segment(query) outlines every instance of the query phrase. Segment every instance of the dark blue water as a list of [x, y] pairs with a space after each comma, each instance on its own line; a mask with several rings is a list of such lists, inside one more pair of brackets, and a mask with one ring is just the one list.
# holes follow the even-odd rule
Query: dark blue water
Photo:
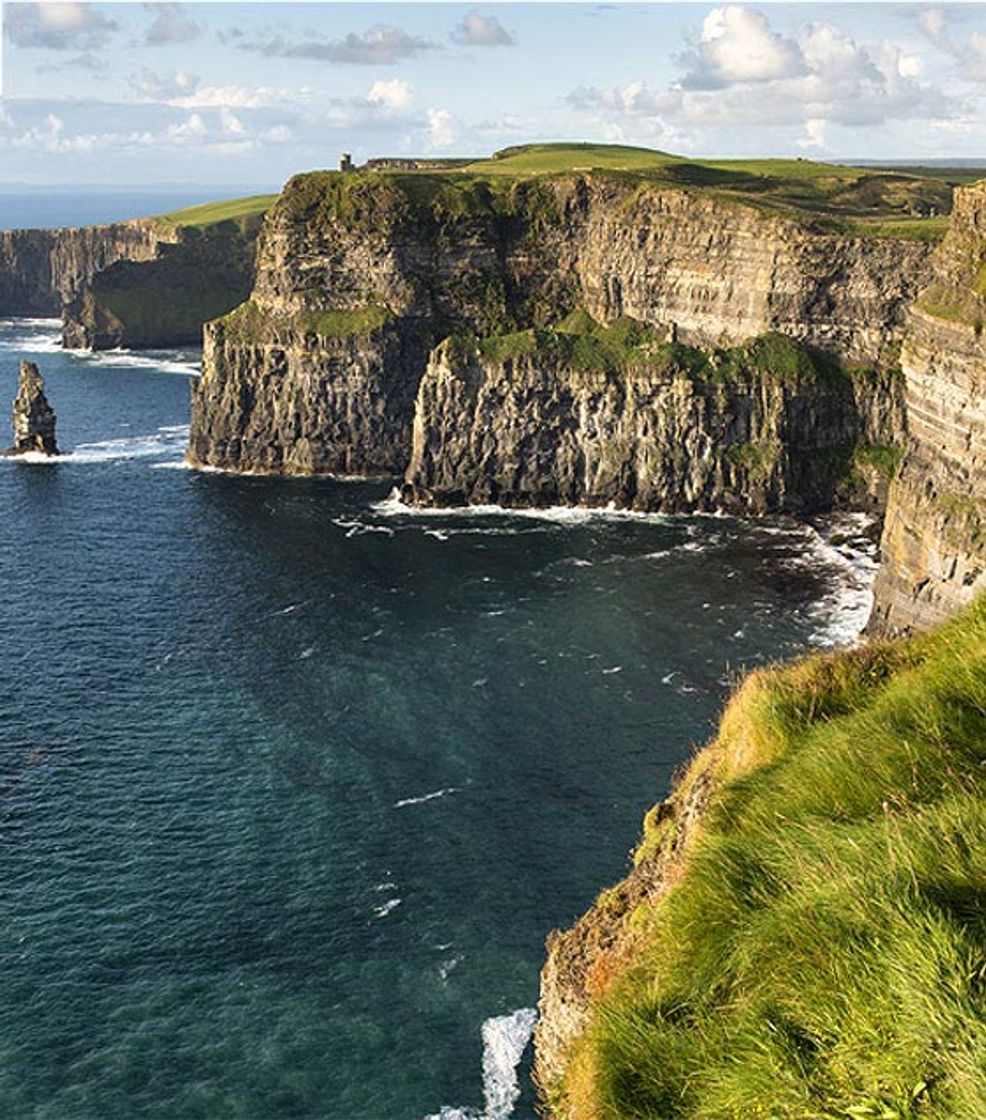
[[263, 193], [262, 189], [228, 188], [224, 189], [197, 188], [180, 190], [139, 192], [129, 191], [105, 191], [53, 193], [44, 194], [39, 190], [21, 193], [0, 191], [0, 229], [47, 228], [101, 224], [166, 213], [204, 202]]
[[[56, 325], [25, 322], [0, 325], [0, 402], [13, 397], [17, 357], [40, 361], [67, 455], [55, 466], [0, 460], [0, 563], [6, 599], [0, 622], [0, 843], [3, 858], [0, 1029], [0, 1115], [57, 1118], [191, 1117], [420, 1119], [447, 1106], [483, 1106], [481, 1025], [535, 1003], [545, 933], [569, 922], [624, 870], [643, 812], [666, 792], [671, 771], [706, 734], [732, 673], [850, 629], [866, 598], [859, 586], [847, 597], [847, 565], [803, 528], [726, 519], [411, 515], [386, 502], [390, 484], [240, 478], [181, 469], [191, 355], [65, 355], [55, 349]], [[515, 1114], [532, 1115], [527, 1087]]]

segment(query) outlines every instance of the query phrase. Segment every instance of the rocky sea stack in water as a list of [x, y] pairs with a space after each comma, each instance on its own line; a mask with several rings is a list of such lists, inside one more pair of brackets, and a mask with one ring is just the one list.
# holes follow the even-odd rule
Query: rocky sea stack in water
[[30, 452], [38, 452], [53, 456], [58, 454], [56, 439], [56, 416], [45, 395], [43, 379], [36, 364], [21, 360], [17, 395], [13, 403], [12, 422], [14, 445], [6, 451], [5, 455], [18, 455]]

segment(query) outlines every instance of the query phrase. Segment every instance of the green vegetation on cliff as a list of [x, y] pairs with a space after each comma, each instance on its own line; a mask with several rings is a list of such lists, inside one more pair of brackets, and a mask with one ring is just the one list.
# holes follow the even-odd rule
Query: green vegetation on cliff
[[[558, 1114], [597, 1118], [856, 1120], [973, 1120], [986, 1115], [986, 604], [982, 601], [936, 633], [896, 643], [881, 643], [751, 674], [728, 705], [716, 740], [697, 757], [670, 804], [711, 775], [711, 795], [683, 842], [683, 859], [667, 890], [646, 897], [625, 919], [630, 955], [596, 964], [597, 990], [589, 1031], [577, 1045], [553, 1102]], [[673, 810], [651, 813], [634, 874], [643, 878], [680, 825]], [[604, 924], [611, 891], [597, 909]]]
[[479, 339], [459, 337], [459, 345], [475, 347], [487, 359], [499, 362], [534, 355], [578, 371], [602, 373], [631, 370], [635, 367], [682, 373], [697, 383], [721, 384], [759, 375], [791, 386], [823, 379], [862, 377], [874, 373], [868, 369], [847, 369], [804, 344], [777, 332], [769, 332], [734, 347], [707, 350], [667, 339], [667, 331], [654, 329], [626, 315], [608, 326], [600, 323], [580, 307], [552, 326], [495, 334]]
[[226, 222], [234, 222], [242, 226], [252, 226], [258, 224], [263, 215], [277, 200], [278, 195], [258, 195], [244, 198], [205, 203], [160, 215], [157, 220], [165, 225], [175, 228], [201, 228]]
[[292, 178], [282, 198], [294, 215], [305, 220], [332, 218], [373, 234], [405, 220], [419, 221], [427, 213], [441, 224], [470, 215], [524, 218], [529, 225], [559, 220], [550, 191], [543, 190], [545, 180], [591, 173], [622, 184], [700, 191], [785, 216], [830, 233], [936, 241], [943, 235], [951, 202], [951, 186], [940, 178], [907, 171], [849, 167], [803, 160], [692, 160], [655, 150], [616, 145], [559, 143], [524, 145], [504, 150], [487, 159], [443, 169], [352, 172], [314, 172]]

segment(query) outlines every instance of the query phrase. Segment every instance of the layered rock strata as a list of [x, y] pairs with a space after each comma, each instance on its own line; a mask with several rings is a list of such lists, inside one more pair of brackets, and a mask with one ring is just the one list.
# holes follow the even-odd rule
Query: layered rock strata
[[954, 614], [986, 588], [986, 346], [983, 333], [986, 319], [986, 182], [958, 189], [949, 230], [934, 259], [933, 279], [910, 312], [901, 361], [906, 381], [906, 404], [910, 437], [906, 457], [891, 490], [884, 529], [871, 630], [886, 634], [931, 627]]
[[[903, 438], [902, 382], [894, 372], [859, 371], [853, 374], [811, 359], [780, 336], [771, 336], [731, 354], [729, 368], [702, 361], [702, 354], [672, 347], [633, 359], [619, 369], [585, 369], [557, 357], [535, 353], [497, 361], [458, 343], [445, 343], [434, 352], [417, 394], [411, 457], [402, 494], [407, 501], [423, 505], [500, 504], [508, 506], [586, 505], [669, 511], [812, 512], [843, 502], [880, 507], [886, 482], [874, 462], [890, 455]], [[784, 372], [770, 365], [768, 355], [779, 350], [786, 359]]]
[[4, 453], [8, 455], [19, 455], [31, 452], [54, 456], [58, 454], [56, 438], [56, 416], [45, 395], [43, 379], [36, 364], [28, 361], [20, 361], [18, 392], [12, 410], [13, 446]]
[[158, 244], [169, 237], [153, 220], [135, 220], [102, 226], [45, 230], [16, 230], [0, 231], [0, 316], [25, 316], [58, 317], [62, 309], [95, 274], [119, 260], [149, 260], [155, 256]]
[[[189, 460], [234, 470], [294, 473], [401, 473], [412, 458], [412, 427], [456, 423], [440, 409], [453, 406], [449, 350], [432, 351], [448, 336], [480, 338], [553, 324], [580, 308], [604, 325], [627, 317], [680, 342], [713, 349], [777, 331], [842, 361], [887, 369], [895, 363], [902, 311], [916, 290], [929, 251], [923, 244], [813, 232], [793, 220], [696, 191], [650, 187], [599, 174], [530, 181], [319, 173], [293, 179], [267, 217], [258, 248], [257, 277], [249, 303], [222, 322], [207, 326], [203, 377], [194, 391]], [[450, 464], [415, 457], [408, 492], [434, 502], [454, 493], [503, 490], [499, 481], [452, 476]], [[616, 377], [600, 392], [614, 399], [606, 423], [625, 438], [649, 430], [645, 418], [633, 416], [638, 394]], [[638, 477], [634, 466], [620, 485], [558, 479], [558, 490], [592, 500], [668, 489]], [[720, 464], [721, 481], [695, 482], [695, 508], [713, 503], [729, 483], [730, 472]], [[539, 371], [530, 363], [511, 366], [510, 377], [535, 394]], [[642, 394], [655, 425], [659, 397], [681, 391], [655, 387]], [[557, 394], [591, 403], [592, 389]], [[568, 376], [557, 368], [542, 373], [557, 385]], [[491, 367], [473, 363], [471, 378], [480, 370], [492, 386]], [[639, 453], [659, 471], [657, 451]], [[463, 413], [458, 425], [475, 430], [473, 418]], [[741, 415], [734, 425], [740, 442], [745, 425]], [[546, 458], [539, 468], [546, 477], [553, 468]], [[833, 428], [857, 423], [840, 416]], [[680, 411], [665, 426], [686, 420]]]
[[138, 349], [201, 344], [203, 322], [226, 314], [248, 297], [252, 283], [256, 237], [259, 221], [244, 224], [230, 221], [203, 228], [179, 227], [171, 240], [159, 239], [150, 256], [124, 256], [93, 273], [73, 289], [63, 306], [63, 346], [99, 350], [123, 347]]

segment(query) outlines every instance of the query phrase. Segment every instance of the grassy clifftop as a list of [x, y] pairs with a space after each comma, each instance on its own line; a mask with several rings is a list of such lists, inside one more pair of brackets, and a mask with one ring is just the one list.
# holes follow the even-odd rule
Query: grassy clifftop
[[[986, 1115], [986, 602], [982, 601], [936, 634], [803, 661], [750, 676], [732, 699], [713, 743], [698, 755], [672, 800], [649, 816], [631, 880], [646, 884], [660, 866], [661, 888], [630, 891], [633, 902], [615, 917], [610, 891], [586, 920], [620, 933], [593, 966], [591, 1024], [568, 1060], [563, 1084], [550, 1086], [557, 1114], [592, 1118], [789, 1118], [793, 1120], [973, 1120]], [[678, 810], [701, 782], [712, 791], [685, 835]], [[684, 850], [670, 876], [667, 863], [670, 847]]]
[[505, 149], [488, 159], [474, 161], [445, 174], [489, 180], [522, 179], [590, 172], [619, 176], [657, 185], [707, 191], [791, 216], [825, 221], [833, 231], [862, 235], [938, 240], [945, 232], [953, 183], [968, 179], [960, 173], [951, 179], [919, 168], [857, 168], [799, 159], [725, 160], [689, 159], [652, 149], [618, 145], [557, 143], [524, 145]]
[[156, 220], [166, 226], [177, 230], [188, 229], [205, 229], [225, 223], [234, 223], [243, 231], [256, 227], [279, 196], [272, 194], [205, 203], [160, 215]]

